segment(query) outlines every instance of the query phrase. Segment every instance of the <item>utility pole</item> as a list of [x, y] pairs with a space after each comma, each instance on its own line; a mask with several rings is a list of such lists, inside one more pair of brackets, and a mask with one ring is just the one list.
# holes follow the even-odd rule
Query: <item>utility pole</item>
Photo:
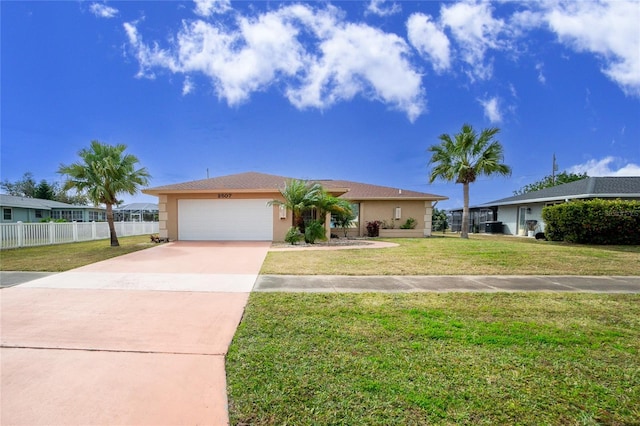
[[552, 174], [552, 184], [555, 185], [555, 172], [558, 171], [558, 165], [557, 167], [555, 152], [553, 155]]

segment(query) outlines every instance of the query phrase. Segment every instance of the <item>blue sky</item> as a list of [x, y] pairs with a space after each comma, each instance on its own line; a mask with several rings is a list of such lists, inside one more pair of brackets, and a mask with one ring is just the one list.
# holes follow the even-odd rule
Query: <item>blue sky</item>
[[[14, 181], [30, 170], [37, 180], [61, 181], [56, 171], [60, 163], [70, 164], [91, 140], [126, 144], [153, 176], [151, 186], [230, 174], [253, 171], [303, 178], [343, 179], [428, 192], [450, 197], [438, 207], [453, 208], [462, 205], [462, 186], [443, 182], [428, 183], [428, 146], [437, 143], [441, 133], [455, 134], [465, 122], [477, 128], [499, 127], [506, 161], [513, 169], [512, 178], [482, 178], [471, 187], [472, 205], [512, 195], [514, 190], [550, 174], [554, 152], [561, 171], [586, 172], [593, 176], [640, 175], [640, 1], [443, 2], [383, 1], [349, 2], [201, 1], [54, 2], [2, 1], [1, 8], [1, 178]], [[124, 201], [155, 201], [154, 197], [141, 194]]]

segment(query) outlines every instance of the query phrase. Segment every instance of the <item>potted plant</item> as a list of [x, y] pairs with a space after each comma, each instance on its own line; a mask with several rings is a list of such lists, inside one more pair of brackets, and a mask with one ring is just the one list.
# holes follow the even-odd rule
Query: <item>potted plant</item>
[[537, 229], [538, 220], [526, 220], [527, 232], [527, 236], [530, 237], [534, 237]]

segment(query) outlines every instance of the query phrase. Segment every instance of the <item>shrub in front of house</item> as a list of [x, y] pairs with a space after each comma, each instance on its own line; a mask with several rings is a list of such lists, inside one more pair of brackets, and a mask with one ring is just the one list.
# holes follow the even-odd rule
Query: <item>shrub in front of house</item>
[[408, 218], [404, 224], [399, 227], [402, 229], [415, 229], [415, 228], [417, 224], [416, 220], [414, 218], [410, 217], [411, 218]]
[[620, 245], [640, 245], [640, 202], [636, 201], [594, 199], [585, 201], [579, 200], [557, 205], [544, 207], [542, 213], [542, 217], [545, 223], [545, 235], [548, 240], [587, 244]]
[[291, 226], [285, 236], [285, 242], [287, 242], [293, 245], [297, 243], [302, 240], [303, 236], [303, 234], [299, 231], [300, 230], [296, 227]]
[[320, 240], [324, 239], [325, 235], [325, 230], [323, 225], [321, 221], [315, 220], [306, 224], [304, 234], [305, 243], [314, 244], [316, 240], [320, 239]]
[[370, 237], [378, 237], [379, 235], [379, 230], [382, 223], [381, 221], [375, 220], [377, 221], [366, 222], [367, 236]]

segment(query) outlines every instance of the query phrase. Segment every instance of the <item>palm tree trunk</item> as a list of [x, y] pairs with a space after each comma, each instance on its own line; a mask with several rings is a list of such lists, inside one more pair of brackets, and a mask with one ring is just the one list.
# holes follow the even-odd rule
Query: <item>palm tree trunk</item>
[[116, 233], [115, 229], [113, 211], [111, 204], [106, 204], [106, 215], [110, 233], [110, 239], [112, 247], [119, 247], [119, 242]]
[[461, 229], [461, 238], [465, 238], [468, 239], [469, 225], [469, 183], [464, 182], [463, 185], [463, 209]]

